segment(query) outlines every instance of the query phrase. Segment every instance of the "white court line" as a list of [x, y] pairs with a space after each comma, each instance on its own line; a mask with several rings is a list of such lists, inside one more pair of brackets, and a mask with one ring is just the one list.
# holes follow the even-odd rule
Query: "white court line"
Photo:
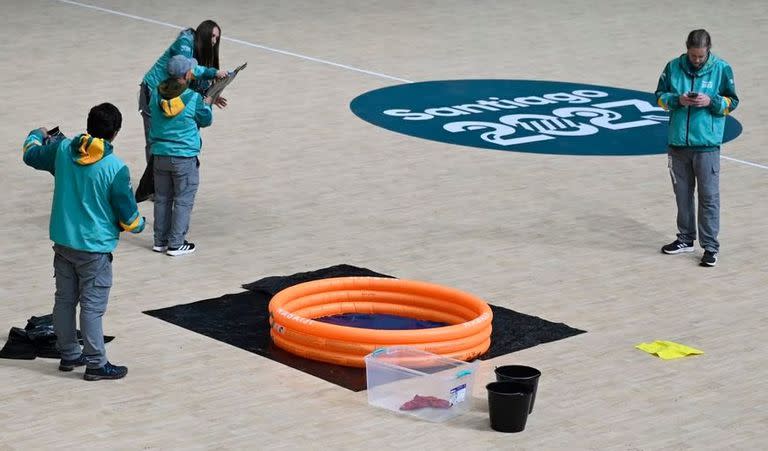
[[[290, 56], [314, 62], [328, 65], [391, 80], [407, 83], [413, 83], [413, 81], [351, 66], [333, 62], [300, 54], [253, 43], [233, 38], [225, 37], [220, 38], [223, 40], [288, 56]], [[176, 25], [139, 16], [70, 0], [55, 0], [63, 3], [99, 11], [124, 17], [177, 29], [182, 29], [187, 28]], [[768, 170], [768, 166], [724, 156], [720, 158], [751, 166]]]
[[[221, 38], [223, 40], [265, 50], [272, 52], [332, 66], [396, 81], [407, 83], [412, 83], [413, 81], [376, 72], [370, 71], [352, 66], [341, 64], [292, 52], [265, 46], [225, 36]], [[63, 3], [78, 6], [133, 19], [177, 29], [183, 29], [188, 28], [172, 24], [143, 17], [117, 11], [92, 5], [69, 0], [55, 0]]]
[[721, 155], [721, 158], [724, 159], [744, 164], [764, 169], [768, 170], [768, 166], [755, 163], [743, 160], [736, 159], [734, 158]]

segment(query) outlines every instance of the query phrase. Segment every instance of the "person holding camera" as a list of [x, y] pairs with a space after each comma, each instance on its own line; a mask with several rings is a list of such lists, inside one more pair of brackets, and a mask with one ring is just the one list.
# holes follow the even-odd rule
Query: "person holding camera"
[[[659, 79], [655, 94], [659, 105], [670, 112], [668, 136], [668, 164], [677, 206], [677, 240], [660, 248], [664, 254], [676, 254], [693, 252], [698, 229], [698, 240], [704, 251], [701, 261], [702, 266], [714, 267], [717, 263], [719, 255], [720, 196], [719, 191], [720, 159], [720, 148], [723, 138], [726, 116], [738, 106], [739, 101], [735, 88], [733, 70], [728, 63], [710, 52], [712, 44], [710, 34], [702, 28], [690, 32], [686, 41], [687, 52], [667, 63]], [[694, 199], [694, 191], [698, 184], [698, 223]]]
[[[53, 326], [57, 341], [56, 346], [61, 355], [59, 371], [71, 371], [76, 367], [86, 365], [84, 380], [119, 379], [127, 375], [127, 367], [112, 364], [107, 360], [101, 319], [106, 312], [112, 280], [112, 253], [118, 243], [122, 230], [138, 234], [145, 228], [145, 218], [140, 215], [131, 186], [129, 169], [123, 161], [114, 154], [112, 143], [122, 126], [122, 116], [117, 107], [109, 103], [103, 103], [91, 108], [87, 120], [87, 132], [70, 139], [59, 132], [58, 127], [50, 131], [42, 128], [31, 131], [23, 143], [23, 160], [26, 165], [54, 174], [53, 198], [49, 228], [50, 238], [53, 242], [55, 289], [53, 313]], [[83, 342], [82, 349], [77, 338], [76, 309], [80, 305], [79, 319]]]

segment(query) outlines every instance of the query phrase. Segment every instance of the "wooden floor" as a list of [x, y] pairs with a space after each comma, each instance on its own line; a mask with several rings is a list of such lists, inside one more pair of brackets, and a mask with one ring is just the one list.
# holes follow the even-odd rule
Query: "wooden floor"
[[[115, 255], [115, 280], [104, 330], [118, 339], [108, 345], [109, 360], [131, 368], [124, 381], [85, 383], [81, 372], [59, 373], [53, 360], [0, 360], [0, 449], [484, 449], [764, 449], [768, 428], [768, 352], [768, 246], [767, 61], [763, 53], [768, 15], [764, 0], [658, 3], [622, 0], [589, 2], [540, 1], [401, 1], [362, 2], [331, 0], [199, 1], [129, 2], [114, 0], [2, 0], [0, 20], [5, 105], [0, 110], [0, 212], [0, 333], [52, 309], [52, 253], [47, 233], [52, 185], [50, 176], [21, 164], [21, 143], [31, 128], [58, 125], [69, 135], [83, 131], [89, 107], [107, 100], [124, 112], [124, 127], [115, 143], [117, 153], [130, 165], [135, 184], [143, 166], [143, 133], [136, 106], [139, 79], [183, 27], [214, 17], [223, 27], [222, 62], [231, 68], [247, 60], [249, 66], [229, 89], [230, 104], [204, 132], [202, 179], [189, 236], [200, 247], [196, 255], [175, 259], [150, 252], [152, 233], [124, 237]], [[144, 315], [145, 311], [241, 291], [240, 284], [268, 276], [311, 270], [344, 262], [400, 277], [434, 282], [469, 291], [494, 304], [585, 329], [588, 333], [482, 362], [473, 412], [447, 423], [431, 424], [367, 406], [365, 392], [355, 393], [264, 358]], [[717, 269], [698, 268], [700, 253], [665, 257], [658, 248], [675, 237], [675, 209], [664, 155], [629, 157], [581, 157], [489, 151], [412, 138], [372, 126], [351, 113], [348, 102], [366, 91], [407, 81], [484, 78], [558, 80], [653, 91], [664, 63], [684, 50], [685, 34], [698, 26], [711, 30], [715, 51], [732, 63], [742, 104], [735, 114], [745, 133], [724, 147], [722, 166], [722, 256]], [[490, 431], [483, 387], [496, 364], [532, 364], [543, 371], [535, 411], [524, 434], [503, 434]], [[658, 339], [677, 341], [704, 350], [706, 355], [665, 362], [633, 348], [635, 344]], [[141, 204], [142, 213], [152, 218], [151, 205]]]

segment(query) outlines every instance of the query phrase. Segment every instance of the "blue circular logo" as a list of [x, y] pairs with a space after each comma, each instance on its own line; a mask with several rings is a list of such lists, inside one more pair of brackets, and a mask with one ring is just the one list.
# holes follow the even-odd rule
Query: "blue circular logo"
[[[420, 138], [453, 144], [499, 150], [536, 153], [578, 155], [641, 155], [667, 153], [668, 113], [658, 106], [652, 93], [611, 87], [565, 82], [514, 80], [449, 80], [411, 83], [382, 88], [360, 95], [351, 102], [350, 109], [361, 119], [388, 130]], [[737, 120], [727, 116], [723, 142], [735, 139], [743, 129]]]

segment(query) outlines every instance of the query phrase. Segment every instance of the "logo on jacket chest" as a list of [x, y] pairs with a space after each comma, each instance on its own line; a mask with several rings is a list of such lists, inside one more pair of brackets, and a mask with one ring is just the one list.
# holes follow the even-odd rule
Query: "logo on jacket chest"
[[[656, 105], [654, 94], [612, 87], [563, 82], [516, 80], [450, 80], [412, 83], [382, 88], [360, 95], [351, 102], [350, 108], [361, 119], [388, 130], [420, 138], [452, 144], [498, 150], [538, 153], [582, 155], [636, 155], [665, 153], [669, 116], [664, 110]], [[728, 121], [741, 128], [730, 116]]]

